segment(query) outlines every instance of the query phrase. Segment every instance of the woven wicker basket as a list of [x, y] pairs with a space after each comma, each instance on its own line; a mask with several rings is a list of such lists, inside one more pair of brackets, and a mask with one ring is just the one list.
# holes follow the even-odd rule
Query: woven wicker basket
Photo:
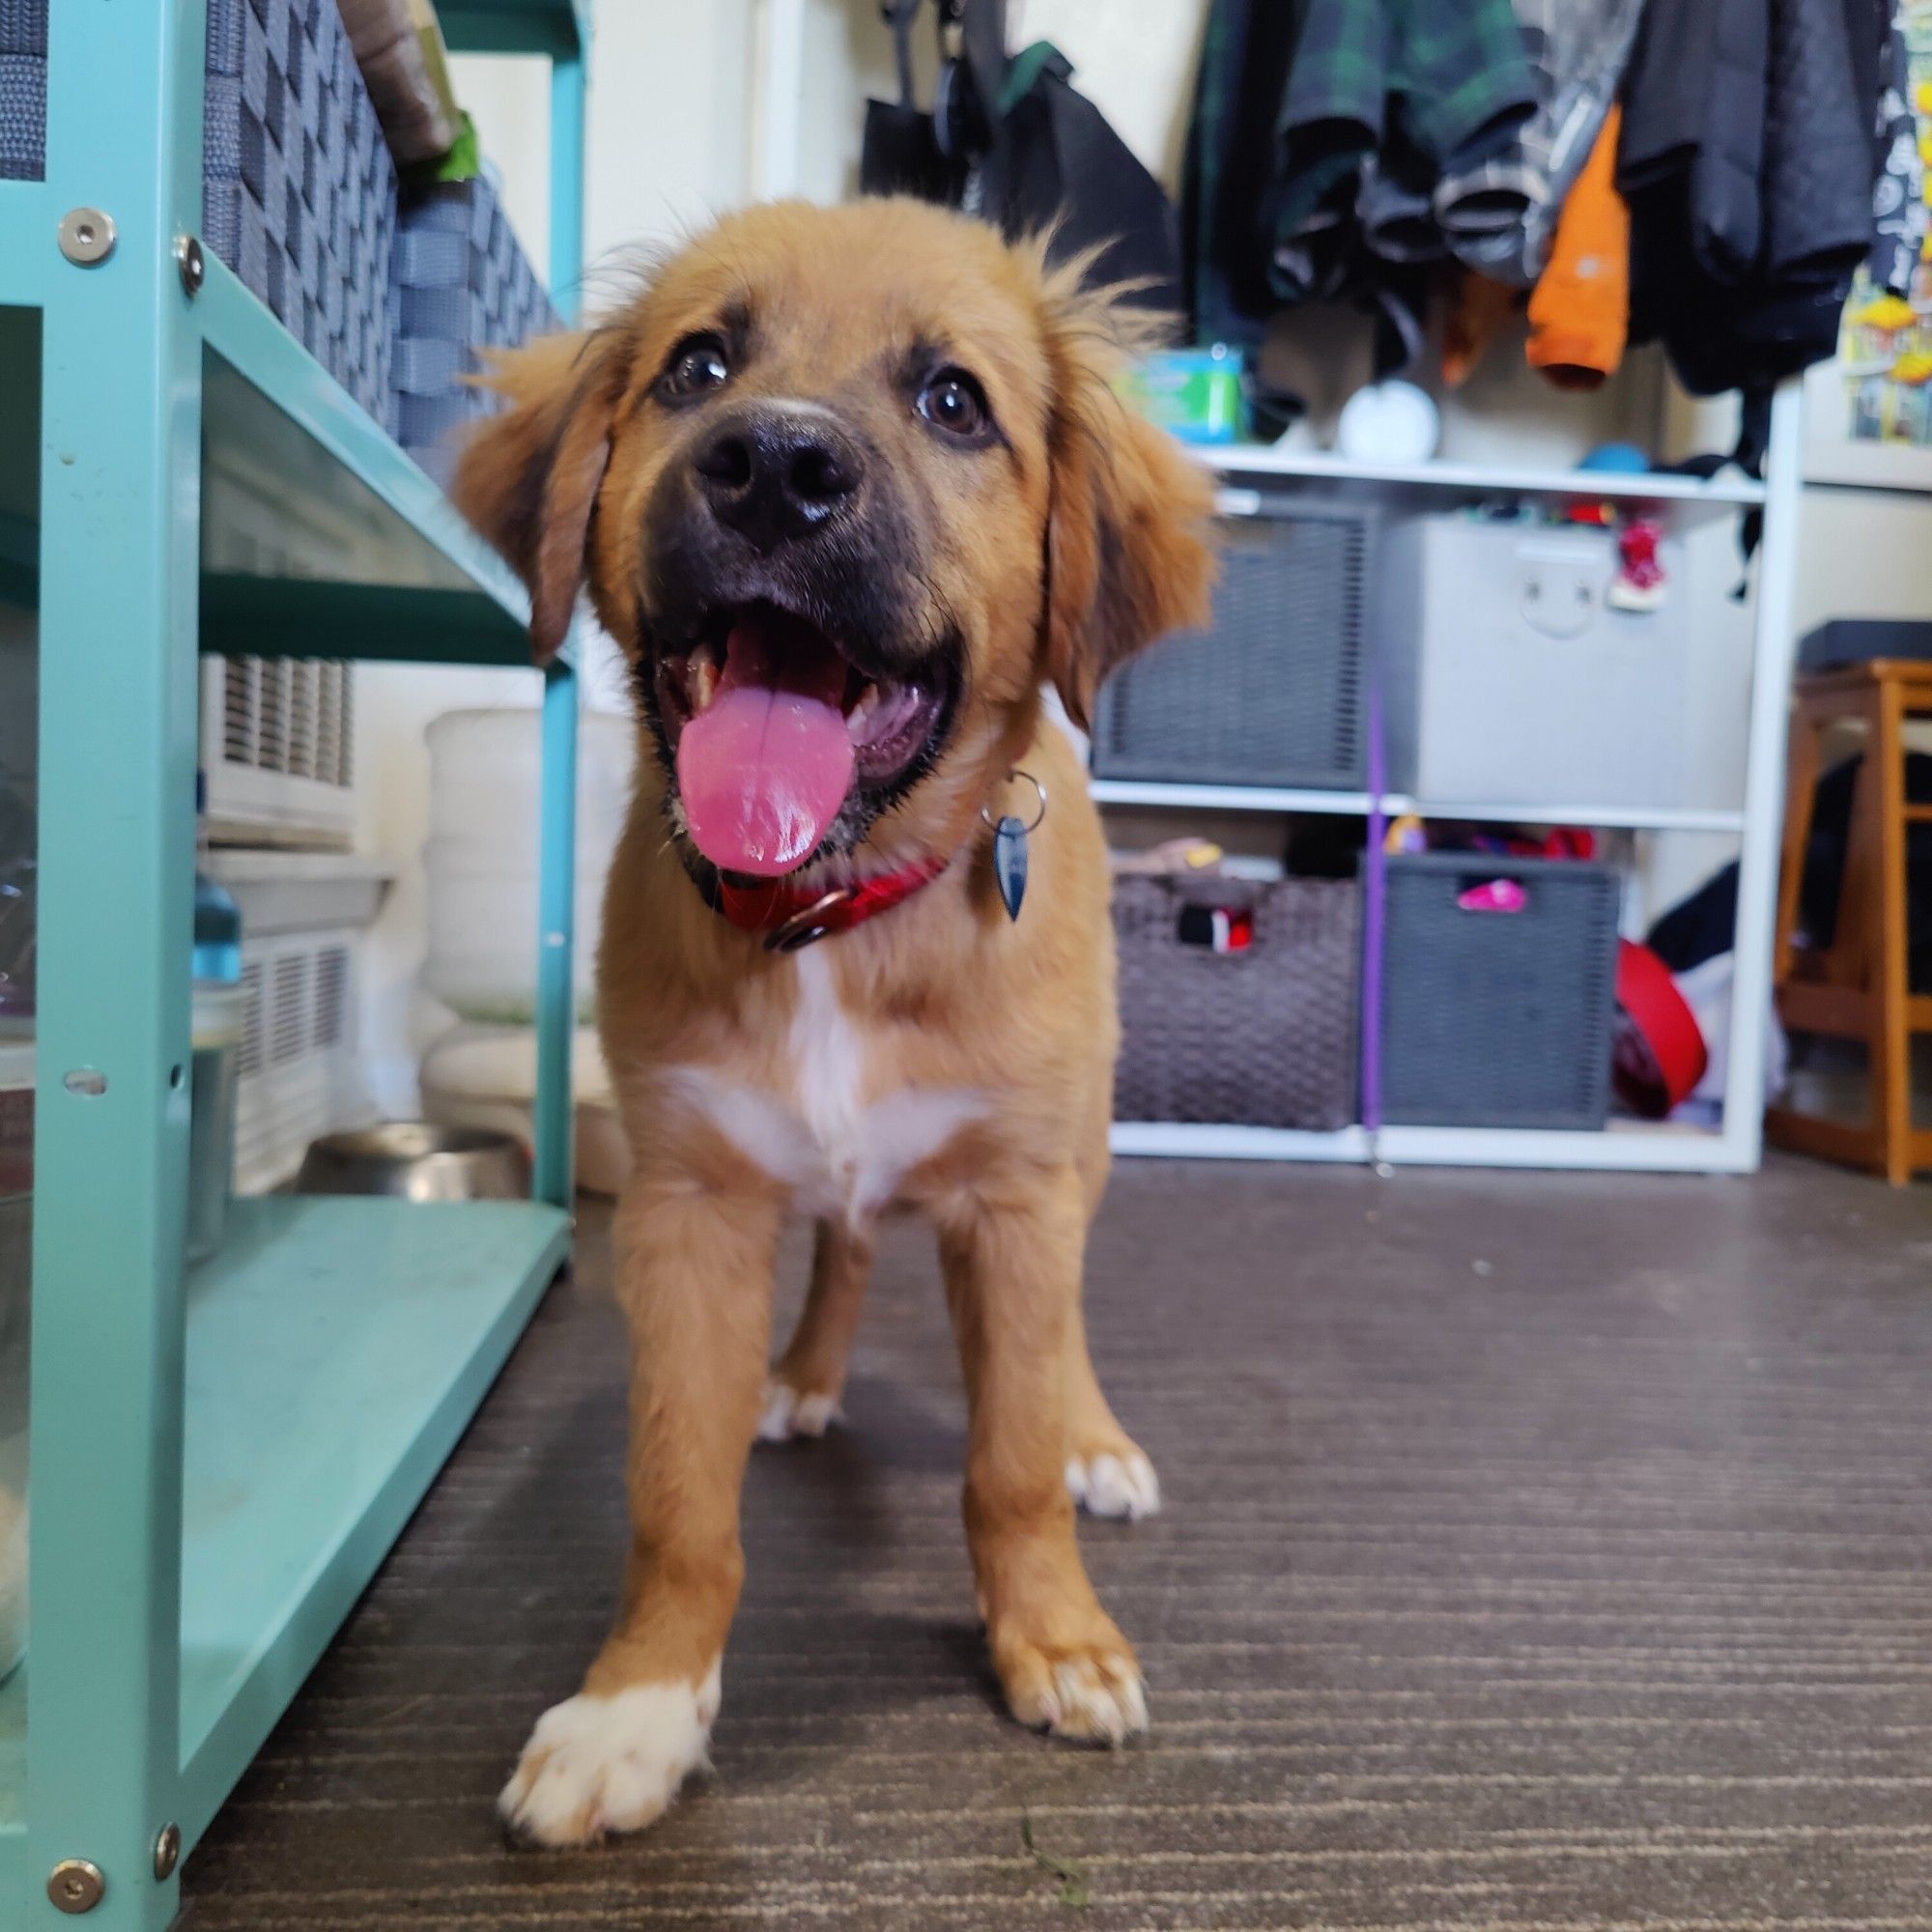
[[[388, 285], [396, 213], [397, 176], [341, 23], [336, 0], [208, 0], [202, 240], [367, 411], [385, 421], [389, 413], [391, 323]], [[42, 179], [45, 168], [47, 0], [0, 0], [0, 179]]]
[[[1260, 883], [1184, 875], [1126, 876], [1115, 880], [1114, 910], [1123, 1040], [1116, 1085], [1115, 1118], [1150, 1122], [1243, 1123], [1323, 1130], [1347, 1126], [1355, 1116], [1359, 892], [1354, 882], [1295, 879]], [[1249, 906], [1255, 922], [1252, 946], [1222, 954], [1179, 939], [1180, 915], [1188, 903]]]
[[412, 193], [406, 199], [396, 249], [393, 296], [396, 352], [393, 434], [429, 473], [445, 482], [454, 465], [459, 428], [497, 406], [491, 393], [465, 381], [483, 367], [480, 350], [510, 348], [558, 326], [558, 319], [505, 216], [498, 196], [488, 182], [480, 178]]
[[210, 0], [203, 210], [204, 239], [349, 392], [379, 420], [388, 417], [392, 331], [388, 287], [397, 201], [396, 172], [342, 26], [335, 0]]

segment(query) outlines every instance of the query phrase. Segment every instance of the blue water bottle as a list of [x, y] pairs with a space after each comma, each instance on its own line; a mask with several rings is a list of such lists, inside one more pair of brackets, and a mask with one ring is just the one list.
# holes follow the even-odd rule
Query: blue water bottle
[[191, 1117], [185, 1258], [190, 1262], [203, 1260], [220, 1247], [232, 1183], [238, 1071], [243, 1022], [242, 919], [234, 898], [204, 869], [208, 852], [205, 774], [197, 773], [197, 864], [195, 876], [192, 966]]

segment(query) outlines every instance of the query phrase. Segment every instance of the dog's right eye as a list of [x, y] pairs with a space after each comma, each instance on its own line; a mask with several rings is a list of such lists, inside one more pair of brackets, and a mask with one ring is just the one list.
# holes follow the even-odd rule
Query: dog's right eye
[[729, 380], [730, 368], [724, 344], [716, 334], [705, 332], [687, 338], [673, 353], [655, 387], [661, 397], [682, 400], [722, 386]]

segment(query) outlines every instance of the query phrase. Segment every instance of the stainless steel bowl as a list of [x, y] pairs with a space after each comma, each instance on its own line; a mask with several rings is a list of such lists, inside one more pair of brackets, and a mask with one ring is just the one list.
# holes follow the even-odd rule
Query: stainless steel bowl
[[415, 1122], [396, 1122], [320, 1137], [308, 1148], [296, 1185], [297, 1193], [384, 1196], [421, 1203], [529, 1198], [530, 1165], [523, 1147], [509, 1135], [493, 1130]]

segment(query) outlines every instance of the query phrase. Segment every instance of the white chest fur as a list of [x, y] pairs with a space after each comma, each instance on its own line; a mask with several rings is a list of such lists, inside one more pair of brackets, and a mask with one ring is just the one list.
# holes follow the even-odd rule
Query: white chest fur
[[803, 1212], [863, 1220], [892, 1200], [908, 1174], [942, 1151], [961, 1127], [983, 1113], [983, 1096], [958, 1088], [902, 1087], [868, 1099], [867, 1037], [839, 999], [833, 961], [819, 947], [809, 947], [794, 956], [799, 992], [787, 1040], [791, 1092], [788, 1097], [734, 1081], [714, 1068], [683, 1067], [672, 1075], [674, 1089], [702, 1111], [751, 1161], [794, 1191], [795, 1204]]

